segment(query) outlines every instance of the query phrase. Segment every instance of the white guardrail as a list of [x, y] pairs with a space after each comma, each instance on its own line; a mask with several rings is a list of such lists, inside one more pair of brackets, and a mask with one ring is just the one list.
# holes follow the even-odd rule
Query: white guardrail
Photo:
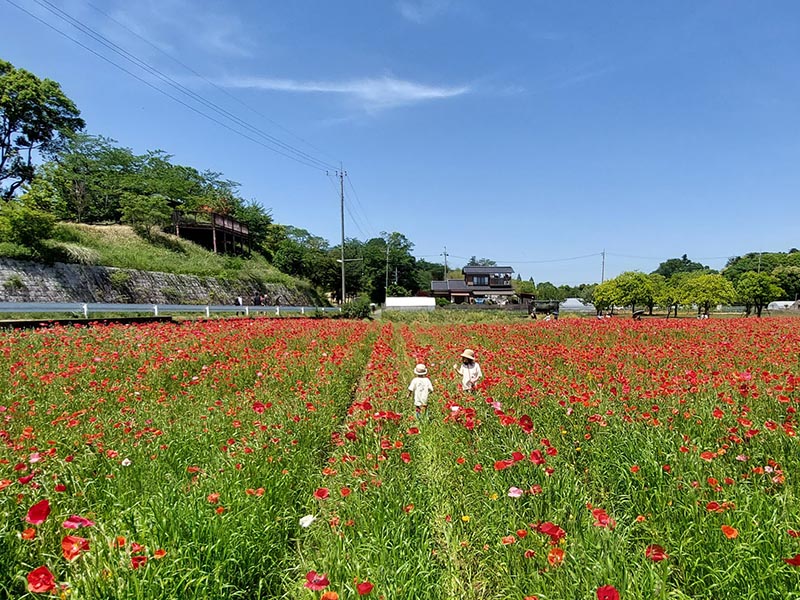
[[88, 319], [91, 314], [104, 313], [144, 313], [156, 316], [178, 313], [200, 313], [208, 317], [213, 313], [238, 313], [246, 316], [255, 315], [270, 315], [280, 316], [284, 314], [298, 313], [302, 315], [312, 315], [318, 312], [328, 313], [333, 312], [342, 312], [340, 307], [286, 306], [192, 305], [172, 304], [129, 304], [107, 303], [47, 303], [25, 302], [0, 302], [0, 313], [59, 313], [78, 314]]

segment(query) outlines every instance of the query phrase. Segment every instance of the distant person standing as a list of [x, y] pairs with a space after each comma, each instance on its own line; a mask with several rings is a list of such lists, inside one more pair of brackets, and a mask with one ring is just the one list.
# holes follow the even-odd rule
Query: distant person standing
[[483, 376], [480, 365], [475, 360], [475, 352], [471, 349], [465, 349], [461, 356], [462, 361], [460, 365], [456, 364], [454, 368], [462, 377], [462, 390], [470, 392], [473, 392], [477, 383]]
[[415, 377], [412, 380], [408, 388], [410, 397], [413, 393], [415, 410], [415, 416], [418, 418], [426, 412], [429, 394], [433, 391], [433, 386], [427, 376], [427, 369], [425, 364], [420, 363], [415, 366], [414, 373]]

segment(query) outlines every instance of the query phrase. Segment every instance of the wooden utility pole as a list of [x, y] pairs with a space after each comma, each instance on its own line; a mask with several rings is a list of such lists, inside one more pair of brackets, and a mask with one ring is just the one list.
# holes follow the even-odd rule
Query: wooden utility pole
[[345, 279], [345, 232], [344, 209], [344, 187], [343, 183], [345, 174], [340, 164], [339, 176], [340, 180], [340, 205], [341, 227], [341, 303], [344, 304], [346, 296]]

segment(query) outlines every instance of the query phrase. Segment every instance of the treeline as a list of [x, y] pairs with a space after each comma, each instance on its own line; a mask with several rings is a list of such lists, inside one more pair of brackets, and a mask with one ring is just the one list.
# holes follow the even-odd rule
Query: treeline
[[[45, 243], [57, 232], [56, 221], [96, 224], [127, 223], [143, 236], [156, 240], [170, 224], [174, 210], [204, 213], [213, 212], [231, 216], [248, 227], [251, 247], [284, 273], [309, 280], [317, 288], [338, 298], [341, 293], [341, 246], [332, 246], [324, 239], [294, 226], [275, 224], [268, 210], [256, 201], [241, 198], [239, 184], [217, 173], [175, 163], [170, 155], [158, 149], [140, 155], [110, 139], [84, 133], [85, 125], [78, 109], [57, 84], [0, 60], [0, 198], [0, 256], [59, 259], [53, 250], [64, 246]], [[350, 297], [362, 296], [376, 302], [382, 302], [386, 294], [409, 295], [430, 290], [430, 280], [443, 272], [442, 266], [412, 257], [413, 244], [401, 233], [393, 232], [365, 241], [346, 239], [344, 251], [346, 288]]]
[[701, 314], [707, 315], [712, 307], [721, 304], [741, 304], [748, 316], [753, 311], [760, 317], [764, 308], [772, 301], [784, 299], [795, 300], [800, 294], [800, 251], [794, 248], [786, 253], [754, 253], [730, 259], [720, 274], [700, 264], [688, 260], [685, 254], [681, 259], [671, 259], [662, 263], [656, 271], [650, 274], [632, 271], [624, 273], [613, 279], [604, 282], [594, 288], [592, 299], [597, 310], [612, 310], [616, 306], [630, 306], [632, 312], [636, 312], [637, 307], [652, 314], [654, 306], [666, 308], [668, 317], [673, 311], [676, 316], [679, 306], [695, 306]]
[[[0, 199], [0, 256], [59, 259], [52, 252], [62, 246], [45, 244], [56, 231], [56, 221], [87, 223], [128, 223], [145, 238], [162, 238], [174, 211], [213, 212], [231, 216], [249, 228], [251, 247], [284, 273], [310, 281], [320, 291], [339, 299], [341, 292], [341, 258], [344, 253], [345, 285], [349, 296], [382, 303], [386, 295], [412, 295], [429, 292], [432, 279], [462, 278], [460, 270], [445, 273], [443, 265], [413, 257], [414, 244], [399, 232], [384, 232], [370, 240], [347, 239], [343, 249], [301, 228], [274, 223], [269, 211], [256, 201], [241, 198], [238, 184], [219, 173], [176, 164], [170, 155], [158, 149], [140, 155], [110, 139], [86, 134], [79, 110], [56, 83], [0, 60]], [[750, 254], [730, 260], [720, 275], [685, 256], [664, 261], [653, 274], [627, 273], [599, 285], [556, 286], [549, 282], [514, 280], [514, 289], [546, 301], [577, 297], [603, 308], [618, 306], [673, 307], [690, 304], [706, 307], [722, 302], [739, 302], [760, 314], [765, 303], [779, 298], [795, 299], [800, 291], [800, 253], [794, 248], [787, 253]], [[467, 265], [495, 266], [494, 260], [472, 257]]]

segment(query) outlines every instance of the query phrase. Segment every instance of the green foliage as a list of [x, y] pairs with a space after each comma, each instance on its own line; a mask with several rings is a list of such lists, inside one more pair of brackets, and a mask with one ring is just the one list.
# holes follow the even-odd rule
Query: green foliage
[[745, 305], [748, 315], [750, 306], [755, 307], [758, 318], [760, 317], [763, 309], [770, 301], [780, 298], [783, 294], [783, 290], [777, 285], [775, 277], [769, 273], [749, 271], [742, 274], [739, 278], [736, 284], [736, 293], [739, 299]]
[[593, 296], [595, 307], [599, 310], [604, 310], [613, 309], [614, 305], [622, 304], [621, 299], [621, 291], [615, 280], [611, 279], [603, 282], [595, 287]]
[[58, 83], [48, 79], [40, 79], [26, 70], [16, 68], [10, 63], [0, 59], [0, 195], [7, 200], [13, 197], [18, 188], [34, 178], [34, 159], [38, 156], [51, 156], [60, 149], [67, 135], [82, 129], [85, 125], [76, 106], [63, 92]]
[[776, 278], [776, 283], [784, 290], [784, 299], [796, 300], [800, 295], [800, 266], [782, 266], [774, 269], [771, 274]]
[[536, 284], [532, 281], [524, 281], [518, 278], [512, 281], [512, 285], [515, 293], [520, 294], [524, 293], [527, 294], [536, 294]]
[[371, 313], [370, 298], [365, 295], [361, 295], [355, 300], [345, 303], [342, 307], [342, 316], [349, 319], [362, 319], [370, 317]]
[[668, 279], [673, 275], [677, 273], [683, 273], [697, 271], [708, 270], [710, 268], [700, 263], [689, 260], [685, 253], [681, 258], [672, 258], [660, 263], [658, 267], [653, 273], [658, 274]]
[[790, 251], [786, 253], [779, 252], [771, 253], [752, 252], [740, 257], [735, 257], [729, 260], [722, 272], [729, 280], [736, 284], [741, 276], [748, 271], [772, 273], [776, 268], [792, 266], [800, 267], [800, 252], [794, 252]]
[[478, 259], [473, 255], [469, 260], [469, 262], [464, 266], [497, 266], [496, 261], [486, 258], [482, 258]]
[[556, 286], [549, 282], [541, 282], [536, 287], [536, 297], [540, 300], [554, 300], [563, 301], [564, 299]]
[[695, 304], [707, 315], [712, 305], [732, 303], [736, 297], [736, 293], [732, 284], [724, 276], [717, 274], [703, 274], [686, 278], [682, 283], [680, 289], [680, 304]]
[[652, 306], [656, 292], [656, 285], [655, 281], [645, 274], [637, 271], [631, 271], [623, 273], [614, 279], [618, 294], [617, 303], [621, 305], [631, 306], [632, 312], [635, 312], [636, 306]]
[[7, 201], [0, 209], [0, 238], [13, 244], [29, 247], [35, 250], [41, 247], [42, 242], [51, 236], [55, 225], [55, 221], [52, 215], [37, 209], [28, 207], [15, 201]]
[[120, 203], [122, 222], [131, 224], [137, 232], [150, 239], [152, 230], [158, 227], [163, 228], [170, 222], [172, 211], [166, 197], [156, 194], [145, 196], [129, 193], [123, 193]]
[[10, 276], [3, 282], [3, 286], [7, 291], [11, 292], [15, 292], [24, 289], [25, 287], [24, 283], [20, 276], [16, 274]]

